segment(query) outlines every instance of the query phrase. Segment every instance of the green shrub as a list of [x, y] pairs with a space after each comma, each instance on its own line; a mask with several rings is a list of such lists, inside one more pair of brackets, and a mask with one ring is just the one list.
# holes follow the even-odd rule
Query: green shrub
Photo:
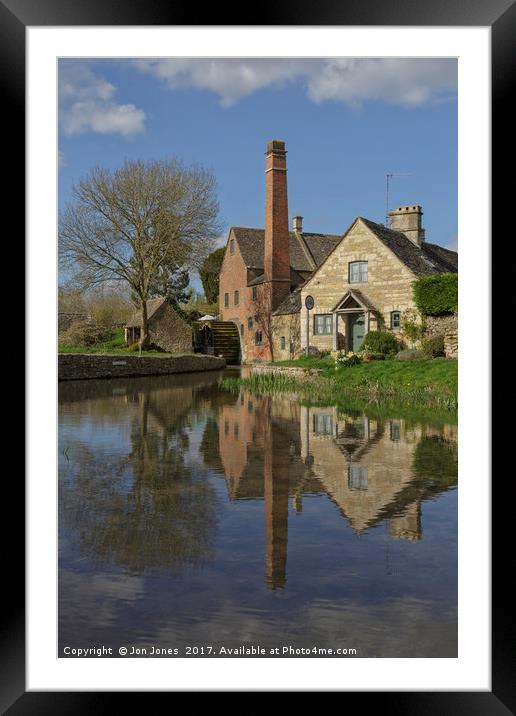
[[380, 353], [384, 355], [387, 355], [395, 353], [399, 350], [399, 343], [394, 333], [387, 331], [370, 331], [365, 337], [360, 349], [361, 352], [374, 353]]
[[422, 340], [421, 348], [422, 352], [427, 356], [432, 357], [439, 357], [445, 355], [444, 344], [444, 335], [437, 335], [432, 337], [427, 338]]
[[401, 327], [403, 335], [412, 343], [416, 343], [420, 341], [424, 334], [425, 326], [418, 311], [414, 309], [408, 309], [401, 315]]
[[426, 357], [424, 353], [420, 350], [414, 349], [406, 349], [399, 351], [396, 355], [396, 360], [405, 361], [409, 361], [414, 360], [421, 359]]
[[454, 313], [457, 309], [458, 301], [458, 275], [455, 273], [443, 273], [426, 276], [422, 276], [413, 283], [413, 293], [414, 301], [421, 314], [425, 316], [436, 316]]
[[108, 341], [112, 338], [114, 331], [92, 320], [87, 321], [79, 321], [74, 323], [65, 331], [59, 337], [60, 343], [66, 346], [91, 346]]

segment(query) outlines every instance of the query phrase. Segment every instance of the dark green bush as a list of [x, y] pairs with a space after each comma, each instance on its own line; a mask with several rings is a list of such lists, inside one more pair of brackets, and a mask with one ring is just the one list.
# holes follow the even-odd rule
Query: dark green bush
[[406, 349], [397, 353], [396, 360], [406, 361], [415, 360], [427, 357], [421, 350], [413, 349]]
[[360, 349], [361, 352], [374, 353], [380, 353], [383, 355], [387, 355], [395, 353], [399, 350], [399, 343], [395, 335], [389, 331], [370, 331], [365, 337]]
[[421, 347], [422, 352], [427, 356], [432, 357], [439, 357], [445, 355], [444, 344], [444, 335], [437, 335], [432, 337], [426, 338], [422, 340]]
[[427, 276], [422, 276], [413, 283], [413, 291], [414, 301], [421, 314], [425, 316], [433, 316], [444, 315], [453, 313], [457, 310], [458, 298], [458, 275], [455, 273], [444, 273]]

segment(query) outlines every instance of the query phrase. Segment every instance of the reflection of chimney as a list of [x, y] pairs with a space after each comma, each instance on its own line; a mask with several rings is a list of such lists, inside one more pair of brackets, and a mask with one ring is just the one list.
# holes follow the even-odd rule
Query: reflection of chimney
[[402, 232], [412, 241], [419, 246], [425, 241], [425, 231], [422, 227], [422, 207], [418, 205], [413, 206], [405, 206], [399, 207], [389, 212], [390, 220], [390, 229]]
[[410, 541], [419, 541], [422, 537], [421, 512], [421, 506], [418, 500], [407, 507], [402, 515], [389, 519], [389, 535], [394, 538], [403, 539]]
[[264, 413], [264, 492], [266, 559], [266, 583], [272, 589], [284, 587], [286, 582], [286, 572], [288, 533], [289, 462], [288, 444], [278, 436], [274, 436], [271, 414], [271, 406], [270, 401]]
[[266, 204], [264, 254], [264, 272], [266, 281], [272, 281], [272, 311], [276, 308], [290, 292], [290, 261], [289, 250], [290, 238], [288, 220], [287, 178], [285, 142], [278, 140], [268, 141], [266, 156]]

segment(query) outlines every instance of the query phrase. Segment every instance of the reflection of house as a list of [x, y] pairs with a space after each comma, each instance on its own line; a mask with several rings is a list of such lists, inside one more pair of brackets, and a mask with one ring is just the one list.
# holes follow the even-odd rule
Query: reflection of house
[[[169, 303], [166, 298], [160, 298], [147, 300], [147, 318], [151, 343], [170, 353], [192, 352], [192, 329], [179, 315]], [[129, 345], [139, 342], [141, 329], [141, 311], [136, 311], [128, 321], [125, 327], [125, 341]]]
[[382, 522], [388, 523], [388, 533], [391, 538], [416, 541], [422, 538], [421, 502], [446, 488], [446, 484], [418, 479], [413, 467], [418, 446], [429, 437], [439, 434], [446, 444], [457, 442], [456, 428], [452, 426], [440, 429], [407, 426], [405, 421], [372, 419], [363, 414], [343, 415], [334, 407], [305, 407], [285, 400], [254, 396], [243, 390], [234, 404], [221, 406], [218, 413], [219, 429], [219, 452], [230, 498], [234, 500], [263, 498], [265, 514], [266, 570], [267, 584], [272, 588], [283, 586], [286, 580], [289, 501], [291, 496], [293, 511], [302, 512], [302, 494], [325, 494], [333, 501], [355, 532], [360, 533]]

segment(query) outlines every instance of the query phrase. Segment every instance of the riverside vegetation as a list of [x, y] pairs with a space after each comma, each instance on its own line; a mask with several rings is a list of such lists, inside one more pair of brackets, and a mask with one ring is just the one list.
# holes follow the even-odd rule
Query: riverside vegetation
[[458, 403], [457, 361], [444, 358], [425, 358], [409, 361], [387, 360], [376, 360], [346, 365], [337, 365], [332, 355], [319, 357], [302, 356], [296, 360], [282, 362], [275, 365], [297, 367], [307, 369], [305, 374], [290, 375], [284, 372], [255, 372], [244, 378], [227, 378], [222, 381], [223, 387], [230, 390], [242, 386], [257, 394], [278, 393], [291, 393], [312, 404], [341, 404], [349, 406], [351, 400], [415, 409], [456, 411]]

